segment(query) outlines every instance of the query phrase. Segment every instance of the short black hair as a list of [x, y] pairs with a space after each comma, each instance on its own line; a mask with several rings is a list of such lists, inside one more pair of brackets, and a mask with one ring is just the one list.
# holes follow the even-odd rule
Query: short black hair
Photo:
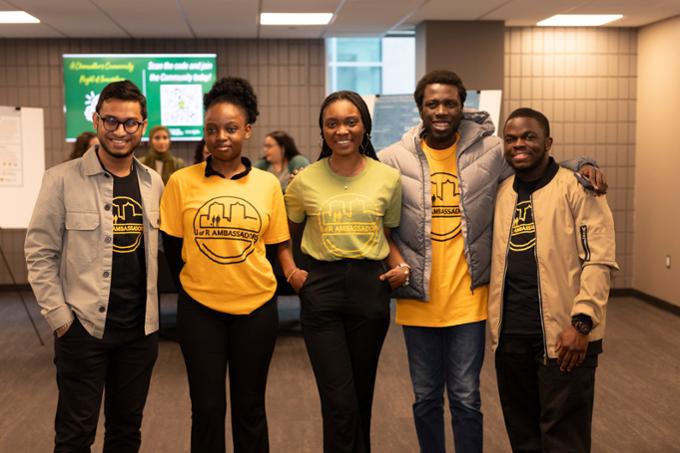
[[368, 107], [363, 99], [358, 93], [351, 91], [337, 91], [327, 96], [322, 103], [319, 115], [319, 125], [321, 133], [322, 143], [322, 148], [319, 159], [332, 155], [332, 150], [326, 142], [323, 136], [323, 115], [326, 108], [335, 102], [342, 100], [346, 100], [352, 103], [358, 109], [365, 132], [360, 148], [361, 153], [378, 161], [377, 155], [370, 139], [370, 134], [372, 130], [372, 121]]
[[283, 148], [284, 152], [284, 158], [289, 161], [295, 156], [300, 154], [293, 137], [284, 131], [278, 130], [269, 133], [266, 137], [271, 137], [277, 144]]
[[546, 137], [550, 137], [550, 128], [549, 121], [546, 116], [542, 113], [533, 109], [525, 107], [523, 107], [515, 110], [509, 115], [505, 122], [506, 125], [508, 121], [514, 118], [532, 118], [536, 120], [542, 128], [544, 133]]
[[456, 73], [448, 70], [433, 70], [422, 77], [419, 81], [414, 92], [414, 99], [417, 105], [419, 111], [421, 111], [423, 106], [424, 92], [428, 85], [437, 84], [451, 85], [457, 88], [462, 106], [464, 105], [467, 93], [462, 81]]
[[112, 82], [104, 87], [99, 96], [96, 108], [96, 112], [99, 113], [104, 101], [114, 99], [128, 101], [135, 101], [140, 103], [142, 117], [145, 121], [147, 118], [147, 102], [145, 97], [134, 83], [128, 80], [124, 80], [122, 81]]
[[233, 104], [242, 108], [245, 114], [247, 124], [254, 124], [259, 114], [257, 103], [257, 97], [251, 84], [245, 79], [237, 77], [227, 77], [216, 81], [208, 93], [204, 95], [203, 102], [205, 112], [214, 104], [225, 102]]

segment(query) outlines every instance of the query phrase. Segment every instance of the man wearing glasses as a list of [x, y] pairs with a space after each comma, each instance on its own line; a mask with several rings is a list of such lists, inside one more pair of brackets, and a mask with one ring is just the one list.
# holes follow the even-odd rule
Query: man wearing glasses
[[26, 237], [25, 249], [29, 280], [44, 316], [55, 334], [55, 361], [59, 394], [55, 423], [55, 452], [89, 451], [94, 441], [103, 391], [105, 423], [104, 451], [137, 452], [141, 442], [140, 427], [152, 371], [158, 352], [157, 252], [158, 246], [159, 205], [163, 184], [159, 175], [138, 162], [133, 156], [147, 125], [146, 99], [130, 80], [108, 84], [101, 93], [92, 119], [100, 145], [94, 145], [82, 157], [51, 168], [45, 174]]

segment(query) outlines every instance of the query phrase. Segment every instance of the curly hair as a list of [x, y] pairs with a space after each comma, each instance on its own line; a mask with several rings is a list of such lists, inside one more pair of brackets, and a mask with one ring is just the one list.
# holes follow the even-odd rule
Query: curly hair
[[370, 134], [372, 130], [372, 121], [368, 107], [363, 99], [358, 93], [351, 91], [337, 91], [327, 96], [322, 103], [319, 115], [319, 126], [321, 131], [322, 145], [322, 149], [318, 159], [330, 156], [332, 154], [332, 150], [326, 142], [323, 136], [323, 117], [325, 109], [335, 102], [342, 100], [346, 100], [352, 103], [358, 109], [365, 132], [362, 142], [359, 149], [360, 153], [372, 158], [378, 160], [375, 150], [370, 139]]
[[245, 79], [237, 77], [227, 77], [216, 81], [208, 93], [205, 94], [203, 99], [204, 109], [206, 111], [213, 105], [224, 102], [233, 104], [242, 108], [246, 115], [246, 124], [254, 124], [259, 113], [257, 106], [257, 97], [251, 84]]
[[460, 77], [454, 72], [447, 70], [433, 70], [422, 77], [419, 81], [414, 92], [414, 99], [420, 112], [423, 107], [424, 91], [428, 85], [439, 84], [454, 86], [458, 91], [461, 103], [461, 106], [464, 105], [466, 97], [466, 90]]

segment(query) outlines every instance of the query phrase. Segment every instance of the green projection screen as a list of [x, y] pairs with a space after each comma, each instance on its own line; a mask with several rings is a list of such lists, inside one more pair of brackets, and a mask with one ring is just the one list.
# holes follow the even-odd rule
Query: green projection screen
[[108, 83], [128, 79], [137, 85], [147, 98], [149, 128], [161, 124], [169, 128], [173, 141], [196, 141], [202, 139], [202, 123], [203, 117], [202, 98], [216, 80], [216, 54], [63, 54], [65, 97], [66, 141], [71, 142], [84, 131], [92, 131], [92, 117], [101, 91]]

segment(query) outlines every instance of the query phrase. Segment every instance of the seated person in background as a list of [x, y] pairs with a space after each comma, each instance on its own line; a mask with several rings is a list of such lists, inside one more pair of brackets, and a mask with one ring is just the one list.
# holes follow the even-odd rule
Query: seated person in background
[[595, 372], [604, 334], [606, 309], [612, 271], [619, 269], [615, 260], [615, 235], [612, 215], [605, 198], [588, 193], [572, 171], [560, 168], [549, 154], [552, 142], [547, 118], [541, 113], [528, 108], [514, 110], [505, 123], [503, 134], [505, 159], [516, 172], [499, 186], [495, 207], [491, 272], [488, 307], [488, 323], [492, 348], [494, 352], [499, 395], [512, 450], [518, 452], [590, 451]]
[[95, 133], [87, 131], [82, 133], [77, 137], [75, 142], [71, 153], [69, 156], [68, 160], [71, 160], [82, 157], [85, 152], [91, 147], [96, 144], [99, 144], [99, 141]]
[[160, 174], [164, 183], [167, 184], [170, 175], [179, 169], [184, 167], [185, 163], [183, 159], [174, 156], [170, 151], [171, 142], [170, 137], [170, 132], [166, 127], [158, 125], [152, 128], [149, 133], [149, 153], [138, 160], [144, 164], [155, 170]]
[[193, 163], [198, 164], [204, 162], [210, 154], [210, 152], [207, 147], [204, 138], [198, 142], [195, 148], [194, 154], [194, 158]]
[[293, 138], [285, 132], [281, 131], [273, 131], [266, 136], [263, 147], [264, 153], [263, 158], [256, 162], [254, 167], [271, 172], [278, 177], [284, 192], [289, 181], [289, 176], [294, 174], [301, 169], [309, 165], [309, 160], [299, 153]]

